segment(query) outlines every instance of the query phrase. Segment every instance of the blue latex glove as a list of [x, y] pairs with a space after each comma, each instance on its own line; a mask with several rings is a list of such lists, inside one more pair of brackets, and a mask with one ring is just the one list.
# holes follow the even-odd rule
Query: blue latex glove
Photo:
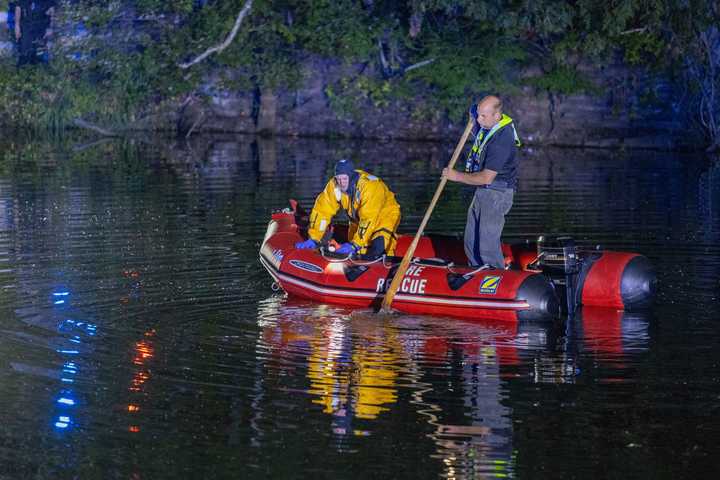
[[345, 255], [356, 253], [358, 249], [358, 247], [352, 243], [344, 243], [340, 245], [340, 246], [335, 252], [335, 253]]
[[470, 116], [472, 117], [476, 123], [478, 118], [477, 103], [473, 103], [470, 108], [469, 111]]
[[295, 248], [300, 249], [312, 249], [316, 248], [318, 244], [317, 243], [316, 241], [312, 239], [308, 239], [308, 240], [302, 242], [298, 242], [295, 244]]

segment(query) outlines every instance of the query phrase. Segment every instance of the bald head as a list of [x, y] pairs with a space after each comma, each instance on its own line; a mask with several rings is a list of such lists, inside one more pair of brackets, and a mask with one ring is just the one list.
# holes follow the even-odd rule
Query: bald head
[[482, 98], [478, 104], [478, 108], [486, 108], [491, 109], [501, 114], [502, 112], [502, 102], [499, 97], [493, 95], [489, 95]]
[[499, 97], [492, 95], [490, 95], [483, 98], [478, 104], [477, 109], [478, 115], [477, 122], [482, 128], [489, 129], [499, 122], [502, 117], [502, 103]]

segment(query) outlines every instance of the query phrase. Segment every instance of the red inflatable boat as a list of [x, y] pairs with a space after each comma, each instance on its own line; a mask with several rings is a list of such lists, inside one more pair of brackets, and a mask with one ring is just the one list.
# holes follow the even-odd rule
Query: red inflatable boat
[[[473, 319], [487, 318], [510, 321], [551, 319], [558, 317], [561, 307], [571, 312], [580, 304], [624, 309], [648, 304], [654, 292], [655, 278], [651, 265], [645, 257], [631, 253], [595, 251], [585, 252], [577, 248], [570, 238], [561, 238], [517, 245], [502, 245], [508, 268], [502, 269], [468, 267], [461, 240], [453, 237], [431, 235], [422, 238], [393, 302], [393, 309], [403, 313], [452, 316]], [[412, 235], [399, 236], [396, 257], [382, 257], [374, 259], [350, 258], [333, 254], [323, 247], [313, 250], [297, 250], [294, 244], [305, 239], [306, 216], [297, 211], [297, 205], [293, 200], [292, 208], [273, 214], [260, 250], [260, 261], [280, 287], [290, 295], [321, 302], [368, 308], [378, 308], [402, 257], [412, 241]], [[333, 234], [339, 242], [345, 241], [343, 228], [336, 228]]]

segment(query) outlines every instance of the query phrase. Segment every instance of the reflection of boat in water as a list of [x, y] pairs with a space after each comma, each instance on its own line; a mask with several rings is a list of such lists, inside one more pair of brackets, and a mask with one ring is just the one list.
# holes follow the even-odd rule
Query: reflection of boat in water
[[590, 352], [601, 359], [609, 357], [622, 358], [628, 354], [642, 352], [648, 350], [649, 334], [649, 318], [644, 312], [627, 312], [614, 309], [602, 308], [583, 307], [577, 320], [578, 331], [576, 335], [581, 342], [585, 350]]
[[[483, 431], [486, 438], [498, 439], [499, 443], [509, 445], [511, 438], [500, 432], [508, 426], [505, 407], [495, 408], [500, 398], [501, 367], [519, 363], [518, 351], [530, 347], [531, 340], [513, 341], [521, 334], [518, 324], [499, 321], [489, 321], [480, 323], [450, 322], [423, 316], [396, 316], [391, 323], [378, 316], [352, 315], [348, 308], [314, 304], [302, 299], [274, 297], [263, 304], [259, 317], [262, 328], [260, 347], [268, 362], [267, 374], [294, 385], [292, 390], [297, 391], [297, 375], [289, 374], [305, 371], [307, 398], [330, 417], [332, 433], [340, 437], [372, 435], [372, 422], [380, 421], [383, 416], [405, 410], [399, 403], [409, 402], [410, 408], [429, 420], [442, 442], [451, 442], [456, 435], [465, 436], [475, 431]], [[466, 389], [469, 397], [463, 402], [481, 421], [476, 425], [464, 425], [461, 418], [454, 418], [451, 424], [444, 406], [426, 404], [429, 400], [452, 403], [452, 398]], [[452, 394], [442, 394], [443, 387], [452, 384]], [[478, 405], [488, 405], [497, 415], [486, 409], [478, 411]], [[534, 334], [530, 339], [545, 338]], [[443, 379], [435, 378], [439, 372]]]
[[302, 299], [274, 297], [262, 304], [259, 316], [262, 332], [259, 347], [267, 359], [265, 383], [285, 391], [299, 392], [298, 373], [305, 372], [305, 392], [310, 402], [328, 416], [328, 426], [338, 449], [353, 448], [353, 442], [362, 442], [361, 438], [380, 434], [398, 418], [408, 419], [403, 427], [407, 435], [428, 446], [421, 449], [438, 460], [443, 470], [461, 475], [471, 472], [510, 473], [514, 470], [512, 413], [508, 405], [502, 370], [520, 363], [523, 350], [544, 349], [546, 335], [537, 333], [544, 328], [550, 328], [551, 324], [532, 324], [534, 330], [527, 336], [522, 324], [499, 321], [467, 322], [447, 322], [443, 319], [424, 316], [395, 316], [391, 323], [378, 316], [352, 315], [352, 309], [339, 306], [318, 305]]
[[[431, 314], [475, 319], [488, 318], [511, 321], [555, 318], [560, 310], [559, 294], [569, 310], [580, 304], [605, 307], [630, 308], [647, 304], [654, 293], [655, 276], [646, 257], [631, 253], [595, 251], [587, 252], [579, 250], [571, 239], [561, 238], [535, 244], [503, 245], [507, 263], [511, 268], [502, 270], [468, 267], [461, 240], [444, 236], [426, 236], [421, 239], [416, 250], [416, 257], [406, 273], [393, 303], [396, 311], [412, 314]], [[366, 259], [337, 256], [325, 250], [298, 250], [293, 246], [302, 239], [307, 220], [293, 203], [293, 209], [273, 214], [260, 251], [260, 260], [281, 288], [289, 294], [321, 302], [364, 308], [379, 306], [399, 264], [400, 257], [386, 257]], [[404, 255], [412, 240], [412, 236], [400, 235], [396, 255]], [[335, 228], [336, 240], [343, 241], [341, 228]]]
[[337, 449], [353, 448], [365, 438], [382, 434], [402, 418], [404, 435], [417, 440], [415, 448], [436, 459], [447, 477], [513, 476], [516, 469], [516, 443], [533, 425], [516, 422], [513, 409], [536, 399], [519, 397], [538, 394], [533, 390], [511, 388], [514, 383], [571, 384], [582, 374], [577, 362], [579, 353], [613, 361], [624, 357], [625, 362], [616, 362], [613, 366], [622, 368], [631, 362], [631, 356], [647, 346], [647, 320], [638, 315], [605, 308], [582, 308], [567, 329], [552, 322], [459, 321], [449, 322], [442, 318], [414, 315], [394, 315], [391, 322], [384, 316], [364, 315], [347, 307], [314, 303], [305, 299], [275, 295], [260, 303], [258, 317], [261, 330], [256, 354], [264, 359], [263, 386], [274, 389], [263, 393], [263, 398], [275, 398], [275, 402], [299, 402], [306, 416], [321, 424], [324, 417], [327, 428], [309, 430], [319, 436], [332, 435]]

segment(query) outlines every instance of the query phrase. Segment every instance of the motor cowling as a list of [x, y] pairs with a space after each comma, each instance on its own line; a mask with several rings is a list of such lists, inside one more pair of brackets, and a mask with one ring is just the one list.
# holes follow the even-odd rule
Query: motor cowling
[[565, 236], [561, 237], [551, 237], [539, 236], [537, 243], [537, 250], [538, 258], [544, 272], [550, 274], [572, 275], [577, 274], [580, 270], [581, 264], [581, 260], [578, 253], [578, 249], [573, 238]]
[[581, 270], [582, 264], [574, 238], [565, 236], [553, 238], [547, 238], [542, 236], [538, 238], [537, 249], [537, 257], [544, 273], [553, 280], [553, 284], [559, 287], [565, 300], [565, 308], [569, 316], [573, 314], [578, 303], [577, 296], [578, 274]]

